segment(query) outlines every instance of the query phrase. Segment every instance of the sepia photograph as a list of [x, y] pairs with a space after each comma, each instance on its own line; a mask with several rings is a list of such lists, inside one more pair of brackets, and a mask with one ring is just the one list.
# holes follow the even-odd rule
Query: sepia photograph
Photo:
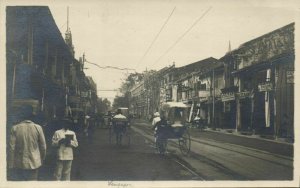
[[227, 0], [192, 0], [188, 1], [176, 0], [136, 0], [40, 1], [2, 1], [1, 6], [1, 40], [3, 60], [2, 103], [2, 144], [1, 187], [40, 186], [60, 186], [63, 180], [70, 187], [84, 186], [125, 188], [130, 187], [259, 187], [265, 186], [300, 187], [297, 141], [299, 133], [297, 126], [297, 86], [296, 67], [298, 43], [297, 26], [300, 15], [300, 3], [293, 0]]

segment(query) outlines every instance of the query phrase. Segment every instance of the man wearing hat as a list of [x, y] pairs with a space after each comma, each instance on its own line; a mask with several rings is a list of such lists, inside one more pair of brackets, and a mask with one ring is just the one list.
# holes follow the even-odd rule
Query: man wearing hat
[[10, 138], [9, 142], [8, 151], [8, 162], [9, 174], [13, 179], [11, 180], [17, 180], [26, 181], [30, 180], [30, 181], [38, 179], [38, 170], [46, 156], [46, 143], [44, 134], [41, 125], [36, 124], [32, 121], [33, 117], [33, 110], [32, 106], [28, 105], [24, 105], [19, 108], [17, 112], [17, 119], [18, 123], [11, 128]]
[[60, 180], [70, 180], [70, 176], [73, 157], [73, 148], [77, 147], [78, 145], [78, 141], [77, 141], [75, 132], [71, 131], [70, 128], [72, 124], [71, 120], [67, 119], [63, 119], [61, 122], [63, 128], [55, 132], [52, 139], [52, 145], [56, 147], [57, 147], [57, 161], [56, 168], [54, 174], [54, 178], [59, 181]]
[[157, 123], [157, 122], [161, 121], [160, 114], [159, 112], [155, 112], [154, 115], [153, 121], [152, 122], [152, 126], [154, 126], [155, 127]]
[[126, 130], [126, 126], [128, 125], [128, 121], [126, 117], [126, 116], [123, 115], [121, 109], [118, 109], [115, 116], [112, 118], [113, 128], [115, 133], [117, 133], [116, 136], [116, 140], [118, 145], [121, 145], [122, 139], [122, 135]]

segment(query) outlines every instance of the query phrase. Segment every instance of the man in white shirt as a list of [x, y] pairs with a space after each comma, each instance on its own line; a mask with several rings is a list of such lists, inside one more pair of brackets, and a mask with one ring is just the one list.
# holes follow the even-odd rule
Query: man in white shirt
[[152, 122], [152, 126], [154, 126], [155, 128], [156, 123], [160, 121], [161, 121], [160, 115], [159, 112], [155, 112], [154, 115], [154, 117]]
[[[12, 127], [11, 132], [8, 150], [8, 160], [9, 174], [15, 177], [15, 180], [37, 180], [38, 176], [38, 170], [46, 156], [46, 143], [44, 134], [41, 126], [31, 121], [33, 117], [33, 110], [31, 106], [22, 106], [19, 110], [19, 118], [24, 120], [17, 124]], [[14, 169], [14, 171], [11, 170]]]
[[52, 145], [58, 147], [57, 152], [57, 162], [56, 169], [54, 174], [54, 178], [57, 180], [70, 180], [70, 176], [73, 157], [73, 146], [74, 148], [78, 146], [78, 141], [77, 141], [75, 132], [71, 131], [70, 128], [72, 124], [73, 123], [69, 120], [66, 119], [62, 120], [62, 124], [63, 128], [55, 132], [52, 139]]
[[154, 117], [152, 121], [152, 125], [153, 127], [152, 128], [154, 131], [155, 142], [156, 142], [157, 130], [157, 123], [161, 121], [160, 115], [159, 112], [155, 112], [154, 115]]
[[126, 128], [128, 124], [128, 120], [127, 120], [126, 116], [122, 115], [122, 113], [121, 109], [118, 109], [116, 114], [112, 119], [113, 127], [114, 131], [116, 134], [116, 141], [117, 145], [121, 145], [122, 143], [122, 135], [126, 132]]

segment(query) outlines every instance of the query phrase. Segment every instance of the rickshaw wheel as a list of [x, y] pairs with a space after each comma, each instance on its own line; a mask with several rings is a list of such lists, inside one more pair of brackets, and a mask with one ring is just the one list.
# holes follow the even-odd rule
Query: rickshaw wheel
[[128, 126], [127, 129], [125, 133], [123, 134], [124, 144], [125, 144], [129, 147], [131, 143], [130, 134], [130, 129]]
[[183, 155], [188, 155], [190, 151], [191, 145], [190, 135], [187, 129], [186, 129], [182, 135], [182, 136], [179, 140], [179, 146], [180, 150]]

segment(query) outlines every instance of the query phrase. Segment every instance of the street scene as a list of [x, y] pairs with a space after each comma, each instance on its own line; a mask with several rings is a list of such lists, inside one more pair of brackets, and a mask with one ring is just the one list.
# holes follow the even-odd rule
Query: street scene
[[[274, 5], [257, 15], [253, 14], [258, 8], [250, 4], [233, 4], [224, 5], [218, 1], [211, 4], [206, 2], [190, 4], [177, 1], [167, 2], [149, 2], [147, 11], [142, 3], [111, 1], [99, 1], [99, 3], [79, 5], [55, 4], [39, 6], [9, 5], [5, 7], [6, 23], [6, 147], [7, 181], [109, 181], [108, 186], [123, 187], [113, 182], [140, 181], [191, 181], [196, 182], [219, 181], [283, 181], [291, 184], [295, 179], [295, 163], [296, 150], [294, 146], [296, 135], [294, 119], [295, 97], [294, 75], [295, 67], [295, 17], [290, 7], [292, 1], [279, 11], [277, 22], [263, 21], [273, 18], [274, 10], [280, 9]], [[227, 21], [217, 32], [211, 22], [223, 19]], [[241, 22], [249, 21], [249, 25], [239, 29], [231, 19]], [[227, 14], [235, 6], [242, 8]]]
[[[163, 156], [158, 154], [156, 150], [153, 134], [150, 123], [140, 120], [136, 120], [131, 128], [132, 133], [131, 138], [131, 142], [129, 146], [125, 143], [121, 146], [113, 145], [109, 143], [109, 130], [101, 128], [96, 128], [92, 142], [89, 142], [87, 138], [80, 141], [81, 145], [75, 152], [74, 164], [71, 175], [73, 180], [90, 181], [94, 181], [98, 180], [102, 181], [109, 180], [122, 181], [142, 180], [146, 181], [161, 180], [197, 180], [201, 181], [216, 180], [291, 180], [293, 176], [293, 149], [291, 144], [281, 143], [247, 137], [242, 137], [231, 135], [224, 133], [209, 131], [201, 132], [195, 129], [192, 135], [192, 146], [190, 154], [187, 156], [182, 155], [177, 143], [173, 140], [168, 143], [167, 153]], [[53, 169], [51, 162], [46, 161], [45, 165], [41, 171], [41, 180], [51, 180], [51, 173], [48, 169]], [[243, 142], [240, 145], [241, 138]], [[243, 166], [239, 166], [242, 162]]]

